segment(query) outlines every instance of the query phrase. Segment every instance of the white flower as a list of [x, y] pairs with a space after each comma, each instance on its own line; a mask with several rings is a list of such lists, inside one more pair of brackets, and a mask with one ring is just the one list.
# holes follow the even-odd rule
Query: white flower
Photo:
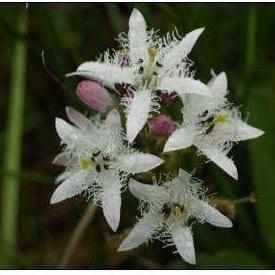
[[138, 173], [146, 172], [160, 165], [163, 161], [155, 155], [141, 153], [134, 150], [125, 145], [121, 131], [121, 126], [119, 113], [114, 110], [109, 113], [105, 121], [101, 122], [95, 119], [94, 121], [90, 120], [78, 112], [70, 108], [67, 108], [67, 114], [70, 120], [75, 125], [72, 125], [59, 118], [56, 119], [56, 129], [59, 136], [65, 146], [64, 151], [56, 157], [54, 163], [60, 164], [66, 167], [65, 172], [59, 176], [58, 181], [62, 183], [57, 187], [51, 198], [51, 203], [56, 203], [79, 194], [85, 191], [94, 201], [93, 202], [102, 206], [105, 218], [113, 230], [116, 231], [118, 227], [120, 219], [121, 197], [121, 190], [125, 185], [130, 175]]
[[176, 92], [182, 97], [187, 94], [193, 93], [205, 96], [210, 96], [211, 94], [207, 86], [198, 80], [193, 79], [193, 73], [189, 72], [190, 62], [187, 58], [197, 40], [204, 29], [200, 28], [189, 33], [182, 38], [176, 33], [169, 33], [163, 38], [158, 37], [157, 32], [152, 30], [148, 31], [145, 20], [141, 13], [135, 8], [130, 17], [128, 35], [121, 34], [119, 40], [121, 45], [122, 51], [106, 52], [102, 59], [96, 62], [87, 62], [80, 65], [75, 72], [68, 75], [77, 75], [98, 81], [109, 88], [116, 89], [116, 84], [127, 84], [126, 88], [130, 90], [132, 96], [123, 100], [123, 104], [126, 105], [127, 119], [126, 128], [128, 142], [133, 142], [137, 135], [146, 123], [152, 112], [156, 112], [159, 106], [157, 102], [159, 97], [155, 91], [169, 93]]
[[185, 261], [191, 264], [195, 264], [195, 253], [191, 226], [195, 220], [201, 223], [206, 222], [219, 227], [232, 227], [232, 222], [213, 207], [209, 205], [206, 199], [205, 192], [202, 188], [200, 182], [192, 179], [191, 175], [181, 169], [178, 176], [172, 180], [167, 182], [162, 185], [152, 185], [142, 184], [133, 180], [129, 185], [130, 190], [137, 198], [141, 200], [144, 208], [143, 215], [128, 236], [119, 247], [119, 251], [123, 251], [135, 248], [147, 241], [151, 239], [158, 239], [169, 245], [175, 245], [178, 252]]
[[199, 97], [195, 95], [187, 95], [183, 110], [183, 125], [170, 136], [164, 148], [164, 152], [172, 151], [186, 148], [193, 145], [203, 154], [220, 167], [227, 173], [235, 179], [239, 178], [237, 169], [234, 163], [227, 155], [234, 142], [257, 138], [265, 133], [261, 130], [250, 126], [242, 120], [238, 109], [229, 104], [226, 98], [227, 92], [227, 80], [225, 72], [218, 75], [212, 78], [208, 85], [212, 92], [213, 96], [208, 98]]

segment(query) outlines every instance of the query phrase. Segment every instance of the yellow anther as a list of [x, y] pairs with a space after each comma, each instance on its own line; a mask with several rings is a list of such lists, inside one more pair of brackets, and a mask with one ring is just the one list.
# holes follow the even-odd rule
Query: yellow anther
[[80, 168], [83, 170], [87, 170], [91, 168], [93, 163], [91, 160], [84, 159], [80, 159]]
[[225, 123], [226, 121], [227, 120], [225, 115], [217, 115], [215, 118], [214, 122], [217, 123]]

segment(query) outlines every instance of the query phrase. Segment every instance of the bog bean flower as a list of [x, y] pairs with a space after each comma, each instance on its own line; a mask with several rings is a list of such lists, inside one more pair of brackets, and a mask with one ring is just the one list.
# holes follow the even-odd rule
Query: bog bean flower
[[[97, 61], [89, 61], [82, 64], [68, 76], [82, 77], [76, 89], [77, 96], [91, 109], [98, 112], [94, 117], [87, 117], [72, 108], [66, 109], [70, 123], [60, 118], [56, 118], [56, 130], [63, 146], [62, 152], [55, 158], [54, 163], [64, 167], [64, 171], [57, 178], [58, 185], [49, 202], [53, 204], [82, 194], [102, 208], [106, 221], [114, 232], [119, 229], [122, 199], [121, 193], [129, 187], [127, 194], [136, 197], [140, 203], [140, 215], [137, 223], [119, 246], [119, 251], [124, 251], [138, 247], [149, 240], [157, 239], [169, 246], [174, 246], [182, 259], [191, 264], [196, 262], [192, 228], [197, 223], [208, 223], [214, 226], [228, 228], [232, 226], [232, 221], [216, 209], [207, 191], [207, 180], [204, 184], [184, 170], [185, 156], [184, 151], [191, 146], [196, 148], [196, 154], [205, 156], [237, 181], [238, 174], [236, 165], [228, 155], [234, 144], [261, 136], [265, 132], [249, 125], [242, 117], [240, 109], [228, 100], [228, 88], [227, 77], [224, 72], [217, 74], [212, 73], [212, 77], [206, 85], [196, 77], [189, 54], [205, 28], [199, 28], [181, 37], [176, 30], [161, 37], [155, 29], [148, 30], [144, 16], [135, 8], [130, 16], [128, 32], [118, 35], [119, 50], [107, 50]], [[183, 154], [175, 152], [182, 149]], [[188, 154], [195, 151], [188, 149]]]

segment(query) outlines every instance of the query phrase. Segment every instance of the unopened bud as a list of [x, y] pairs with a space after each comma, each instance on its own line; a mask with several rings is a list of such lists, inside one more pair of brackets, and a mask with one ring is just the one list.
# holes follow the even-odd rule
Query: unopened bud
[[161, 114], [153, 118], [149, 121], [149, 128], [150, 132], [153, 136], [160, 137], [167, 137], [171, 135], [175, 130], [176, 128], [176, 124], [172, 119], [167, 116], [163, 114]]
[[76, 92], [81, 101], [87, 105], [92, 109], [99, 112], [104, 113], [113, 105], [113, 100], [108, 91], [103, 87], [99, 84], [93, 81], [85, 80], [79, 83], [77, 87]]

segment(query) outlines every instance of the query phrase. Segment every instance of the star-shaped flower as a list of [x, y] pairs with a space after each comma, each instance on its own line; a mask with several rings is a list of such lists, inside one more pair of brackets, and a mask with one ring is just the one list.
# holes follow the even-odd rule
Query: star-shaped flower
[[124, 98], [123, 103], [126, 107], [127, 117], [126, 128], [127, 140], [132, 143], [153, 112], [157, 111], [159, 107], [159, 94], [163, 93], [167, 94], [176, 92], [179, 96], [183, 97], [187, 94], [192, 93], [198, 94], [204, 96], [210, 96], [211, 94], [207, 86], [200, 81], [193, 78], [193, 74], [190, 70], [190, 62], [187, 58], [197, 40], [204, 29], [202, 28], [192, 31], [182, 38], [176, 33], [169, 33], [161, 39], [154, 30], [147, 31], [147, 26], [144, 18], [138, 10], [134, 9], [130, 17], [128, 35], [120, 35], [119, 39], [122, 50], [118, 51], [106, 52], [102, 58], [96, 62], [87, 62], [80, 65], [75, 72], [68, 75], [77, 75], [94, 80], [98, 81], [108, 88], [115, 89], [119, 84], [124, 86], [130, 92], [131, 96]]
[[143, 184], [133, 180], [129, 186], [130, 190], [136, 197], [142, 201], [143, 209], [143, 215], [125, 240], [120, 244], [119, 251], [123, 251], [135, 248], [150, 239], [158, 239], [169, 245], [175, 245], [178, 252], [185, 261], [191, 264], [195, 264], [195, 252], [191, 227], [195, 220], [201, 223], [206, 222], [218, 227], [232, 227], [232, 222], [208, 203], [206, 199], [205, 190], [203, 190], [200, 182], [192, 178], [191, 175], [180, 169], [178, 176], [172, 180], [167, 182], [162, 185], [151, 185]]
[[213, 95], [212, 97], [206, 99], [202, 97], [199, 98], [195, 95], [187, 95], [183, 111], [183, 117], [184, 121], [181, 127], [174, 132], [169, 138], [164, 148], [164, 152], [168, 152], [187, 148], [193, 145], [203, 154], [236, 180], [238, 177], [237, 169], [234, 163], [227, 155], [235, 141], [236, 142], [256, 138], [264, 134], [262, 130], [252, 127], [242, 120], [239, 110], [231, 105], [226, 98], [228, 92], [227, 87], [227, 80], [225, 72], [220, 74], [212, 78], [208, 85]]
[[56, 189], [51, 198], [51, 203], [56, 203], [84, 192], [88, 193], [88, 197], [93, 199], [96, 204], [102, 206], [104, 215], [108, 223], [115, 232], [118, 227], [120, 219], [121, 197], [121, 191], [126, 184], [130, 175], [138, 173], [146, 172], [160, 165], [163, 161], [158, 157], [151, 154], [147, 154], [136, 151], [125, 144], [122, 134], [120, 118], [119, 113], [114, 110], [109, 113], [105, 121], [102, 122], [96, 119], [90, 120], [78, 112], [70, 108], [67, 108], [67, 114], [70, 120], [75, 125], [72, 125], [59, 118], [56, 119], [56, 130], [62, 142], [65, 146], [64, 151], [55, 158], [54, 163], [62, 165], [66, 167], [65, 171], [59, 177], [57, 182], [62, 182]]

